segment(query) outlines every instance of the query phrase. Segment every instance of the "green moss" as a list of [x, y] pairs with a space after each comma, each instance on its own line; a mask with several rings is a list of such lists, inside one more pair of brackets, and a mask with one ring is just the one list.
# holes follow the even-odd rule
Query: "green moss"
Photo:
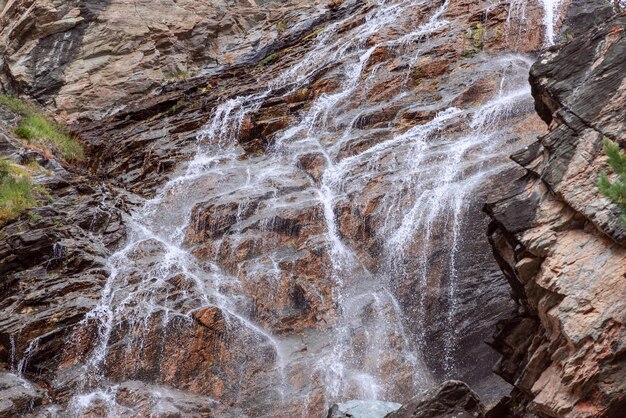
[[475, 55], [481, 51], [483, 47], [484, 29], [482, 22], [473, 22], [470, 26], [466, 31], [466, 41], [463, 56], [467, 57], [471, 57]]
[[17, 98], [5, 95], [0, 95], [0, 104], [23, 116], [14, 134], [30, 143], [55, 150], [60, 156], [69, 161], [79, 161], [84, 159], [84, 151], [79, 142], [68, 134], [64, 127], [47, 116], [30, 104]]
[[278, 55], [275, 53], [273, 53], [267, 56], [259, 62], [259, 66], [262, 67], [271, 64], [277, 60], [278, 59]]
[[28, 218], [30, 223], [35, 223], [39, 222], [42, 218], [40, 215], [36, 214], [30, 214]]

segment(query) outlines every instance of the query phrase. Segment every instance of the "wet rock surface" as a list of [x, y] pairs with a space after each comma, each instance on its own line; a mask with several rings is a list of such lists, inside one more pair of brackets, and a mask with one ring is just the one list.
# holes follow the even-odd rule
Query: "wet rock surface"
[[[335, 402], [367, 397], [407, 403], [418, 390], [451, 377], [465, 379], [489, 401], [510, 389], [489, 371], [497, 356], [482, 343], [515, 306], [499, 270], [509, 253], [493, 259], [484, 237], [486, 221], [478, 211], [488, 192], [505, 193], [510, 178], [520, 172], [506, 157], [524, 144], [530, 147], [516, 159], [531, 162], [551, 144], [532, 144], [545, 129], [534, 110], [526, 78], [533, 54], [543, 48], [549, 27], [541, 25], [544, 11], [538, 2], [465, 1], [374, 4], [369, 2], [213, 2], [109, 2], [15, 1], [2, 13], [2, 88], [31, 96], [59, 112], [88, 148], [87, 172], [79, 173], [42, 161], [53, 173], [48, 181], [54, 202], [34, 210], [42, 219], [32, 225], [25, 217], [3, 228], [0, 262], [9, 278], [0, 307], [0, 361], [47, 392], [36, 413], [79, 416], [130, 415], [257, 417], [321, 416]], [[450, 383], [406, 405], [405, 413], [483, 413], [474, 395], [459, 383]], [[536, 314], [523, 314], [517, 322], [502, 322], [508, 343], [493, 343], [500, 351], [513, 351], [501, 374], [511, 383], [541, 324]], [[522, 229], [534, 219], [525, 200], [515, 200], [505, 216]], [[582, 218], [566, 207], [563, 218], [555, 216], [558, 234], [574, 233]], [[545, 253], [513, 266], [528, 277], [543, 268]], [[535, 90], [537, 101], [552, 107], [550, 82]], [[582, 257], [576, 236], [558, 251]], [[521, 304], [524, 286], [505, 270]], [[605, 10], [605, 2], [585, 2], [584, 11]], [[543, 190], [529, 194], [538, 203], [553, 197]], [[567, 183], [567, 174], [554, 174], [556, 188]], [[14, 153], [21, 148], [9, 140], [1, 149]], [[564, 23], [575, 26], [576, 13], [568, 12]], [[509, 235], [493, 235], [491, 240], [504, 243]], [[580, 1], [571, 1], [567, 10], [583, 7]], [[571, 84], [585, 78], [573, 71]]]
[[[33, 178], [33, 182], [46, 190], [46, 200], [16, 221], [3, 225], [0, 231], [0, 272], [2, 279], [0, 290], [0, 344], [2, 367], [19, 374], [3, 373], [3, 381], [17, 383], [5, 389], [10, 403], [6, 403], [6, 416], [25, 412], [42, 403], [43, 393], [36, 383], [49, 382], [56, 372], [66, 347], [65, 342], [72, 330], [96, 305], [98, 297], [109, 273], [106, 262], [111, 249], [119, 244], [125, 232], [120, 209], [123, 201], [116, 201], [116, 193], [104, 184], [64, 168], [56, 159], [25, 149], [13, 133], [17, 119], [14, 114], [3, 109], [0, 115], [0, 135], [12, 146], [3, 158], [37, 166], [39, 171]], [[37, 378], [27, 381], [24, 374], [36, 374]]]
[[396, 410], [402, 406], [395, 403], [379, 401], [364, 401], [354, 400], [343, 403], [334, 405], [329, 411], [327, 418], [383, 418], [389, 413]]
[[485, 416], [485, 410], [479, 398], [465, 383], [458, 381], [446, 381], [438, 387], [418, 396], [411, 400], [396, 411], [390, 413], [384, 418], [440, 418], [448, 417], [471, 418], [469, 417], [481, 418]]
[[618, 222], [619, 209], [602, 196], [597, 187], [598, 174], [608, 167], [601, 143], [606, 136], [624, 146], [626, 115], [625, 111], [624, 66], [626, 43], [626, 18], [622, 15], [560, 47], [545, 52], [531, 69], [530, 78], [537, 111], [549, 126], [549, 133], [540, 138], [538, 142], [515, 154], [512, 158], [526, 169], [526, 174], [509, 188], [506, 198], [486, 205], [486, 210], [493, 220], [489, 228], [489, 236], [495, 255], [512, 287], [521, 309], [517, 315], [500, 323], [493, 344], [503, 355], [495, 371], [516, 386], [513, 398], [499, 406], [502, 414], [521, 416], [527, 411], [542, 417], [618, 417], [625, 411], [624, 360], [624, 296], [626, 292], [626, 265], [625, 232]]
[[[277, 333], [302, 332], [332, 322], [336, 312], [332, 303], [334, 287], [328, 277], [332, 257], [328, 254], [324, 210], [310, 184], [320, 184], [328, 163], [326, 155], [304, 148], [294, 152], [295, 168], [286, 170], [280, 182], [243, 192], [219, 193], [209, 181], [198, 184], [211, 199], [195, 204], [185, 241], [199, 260], [219, 260], [220, 267], [244, 280], [240, 290], [254, 302], [253, 315], [266, 327]], [[93, 165], [101, 174], [136, 192], [149, 194], [171, 173], [177, 162], [195, 153], [197, 129], [207, 124], [218, 99], [263, 90], [273, 75], [298, 63], [316, 43], [305, 36], [306, 42], [278, 51], [279, 59], [270, 65], [231, 67], [218, 74], [169, 86], [161, 96], [130, 106], [105, 123], [81, 124], [74, 128], [92, 145]], [[374, 85], [353, 100], [368, 103], [367, 114], [356, 117], [354, 123], [359, 133], [341, 146], [340, 159], [356, 155], [383, 141], [386, 136], [416, 124], [425, 124], [450, 105], [472, 108], [498, 90], [488, 74], [499, 74], [509, 63], [509, 58], [499, 61], [493, 54], [514, 44], [505, 36], [507, 9], [499, 6], [489, 19], [493, 30], [476, 51], [469, 53], [464, 28], [481, 22], [480, 6], [468, 14], [469, 5], [453, 3], [444, 16], [457, 22], [458, 32], [437, 32], [438, 41], [425, 45], [425, 51], [417, 63], [403, 62], [401, 55], [373, 53], [372, 64], [379, 67]], [[465, 347], [463, 354], [447, 354], [459, 359], [456, 365], [464, 376], [487, 392], [502, 384], [488, 376], [491, 372], [474, 368], [476, 357], [485, 365], [496, 360], [483, 344], [497, 319], [511, 309], [507, 286], [499, 277], [499, 271], [481, 237], [485, 222], [481, 215], [465, 219], [468, 232], [460, 245], [474, 256], [458, 260], [457, 268], [465, 278], [481, 276], [481, 283], [460, 279], [457, 320], [459, 344]], [[259, 109], [247, 115], [237, 132], [225, 132], [241, 144], [244, 151], [237, 169], [248, 172], [253, 180], [271, 169], [266, 154], [274, 149], [277, 136], [302, 113], [309, 112], [316, 99], [339, 91], [339, 73], [330, 66], [314, 74], [308, 85], [286, 95], [266, 99]], [[355, 250], [368, 270], [384, 269], [381, 254], [383, 241], [373, 232], [383, 228], [388, 206], [382, 203], [395, 178], [381, 176], [361, 190], [356, 188], [336, 207], [339, 231]], [[439, 354], [457, 343], [448, 326], [434, 313], [448, 311], [451, 305], [442, 295], [448, 269], [440, 251], [451, 243], [428, 249], [426, 257], [435, 267], [427, 285], [433, 289], [423, 296], [430, 314], [411, 331], [425, 330], [431, 343], [426, 352], [428, 364], [441, 376], [446, 375], [446, 361]], [[404, 268], [406, 277], [396, 284], [403, 306], [414, 311], [418, 309], [416, 273], [423, 258]], [[522, 105], [512, 117], [511, 141], [530, 142], [534, 136], [532, 107]], [[389, 109], [385, 102], [400, 92], [407, 64], [414, 93]], [[343, 24], [346, 29], [363, 24], [361, 18], [368, 9], [338, 9], [337, 13], [355, 13]], [[478, 213], [484, 194], [495, 186], [485, 185], [464, 213]], [[517, 46], [526, 52], [540, 47], [539, 38]], [[425, 19], [435, 8], [412, 9], [418, 19]], [[263, 272], [278, 259], [280, 274]], [[408, 251], [421, 251], [425, 244], [415, 240]], [[512, 30], [528, 31], [526, 24], [518, 21]], [[399, 197], [400, 204], [409, 204], [408, 196]], [[333, 133], [326, 141], [330, 146], [337, 136]], [[478, 314], [474, 306], [487, 306]], [[514, 65], [528, 65], [514, 59]], [[449, 218], [442, 218], [441, 229]], [[497, 38], [498, 26], [503, 34]]]
[[44, 391], [26, 380], [12, 373], [0, 372], [0, 416], [5, 417], [19, 416], [28, 412], [41, 404], [44, 397]]

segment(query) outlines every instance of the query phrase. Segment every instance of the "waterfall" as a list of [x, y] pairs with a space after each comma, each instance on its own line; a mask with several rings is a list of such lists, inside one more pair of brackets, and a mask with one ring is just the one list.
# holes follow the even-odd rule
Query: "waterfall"
[[[391, 51], [409, 72], [432, 45], [427, 42], [451, 28], [446, 14], [451, 1], [378, 0], [364, 14], [363, 23], [355, 25], [351, 15], [329, 25], [317, 35], [314, 46], [295, 64], [283, 69], [263, 90], [248, 96], [227, 98], [215, 109], [208, 124], [198, 134], [197, 151], [156, 194], [128, 217], [128, 242], [108, 259], [109, 275], [96, 308], [87, 315], [70, 345], [92, 341], [80, 366], [81, 384], [70, 399], [69, 414], [76, 417], [99, 405], [111, 416], [125, 415], [129, 409], [116, 401], [121, 382], [155, 375], [154, 385], [166, 385], [177, 373], [169, 370], [167, 341], [176, 341], [180, 329], [193, 329], [206, 312], [220, 318], [219, 343], [238, 350], [231, 360], [225, 392], [233, 406], [250, 405], [266, 396], [266, 407], [277, 407], [267, 416], [279, 416], [280, 405], [295, 403], [302, 406], [302, 416], [318, 416], [333, 402], [356, 398], [404, 401], [438, 380], [425, 361], [432, 349], [428, 334], [434, 304], [444, 307], [441, 317], [446, 329], [441, 357], [446, 377], [456, 377], [458, 341], [460, 260], [469, 208], [477, 189], [510, 167], [507, 157], [520, 141], [511, 131], [519, 118], [532, 112], [532, 101], [526, 80], [531, 59], [509, 52], [476, 61], [472, 71], [491, 75], [498, 85], [481, 104], [462, 105], [450, 102], [435, 110], [428, 121], [407, 126], [396, 117], [381, 126], [365, 127], [368, 118], [389, 108], [410, 109], [416, 107], [406, 80], [383, 101], [367, 100], [383, 67], [372, 58], [381, 51]], [[338, 87], [322, 93], [286, 128], [279, 130], [263, 155], [246, 155], [236, 141], [248, 118], [273, 101], [309, 88], [323, 70], [332, 75]], [[297, 274], [284, 266], [306, 264], [305, 250], [329, 260], [312, 280], [303, 279], [289, 289], [303, 304], [310, 303], [302, 294], [317, 300], [319, 326], [290, 333], [251, 297], [278, 299], [280, 288]], [[301, 214], [312, 231], [299, 248], [276, 235], [293, 213]], [[560, 1], [543, 1], [547, 43], [554, 42], [554, 24]], [[313, 156], [321, 173], [317, 177], [302, 168], [301, 157]], [[345, 235], [348, 221], [369, 232], [363, 240]], [[204, 399], [219, 411], [228, 412], [229, 405], [214, 393]], [[419, 8], [429, 12], [417, 23], [410, 12]], [[347, 220], [341, 218], [341, 207], [358, 208], [360, 216], [346, 210]], [[223, 212], [229, 215], [226, 234], [218, 214]], [[112, 370], [119, 361], [129, 362], [122, 372]], [[245, 248], [249, 255], [239, 261], [236, 250]], [[157, 352], [164, 358], [154, 365], [150, 356]], [[372, 224], [363, 227], [370, 205]], [[256, 399], [248, 388], [263, 387]], [[446, 248], [445, 254], [434, 256], [436, 248]], [[377, 254], [365, 246], [376, 244]], [[163, 343], [150, 342], [157, 334]]]

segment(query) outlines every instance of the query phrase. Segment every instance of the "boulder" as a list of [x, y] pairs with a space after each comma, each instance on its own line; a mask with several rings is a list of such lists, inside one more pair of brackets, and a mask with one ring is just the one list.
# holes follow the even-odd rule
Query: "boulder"
[[346, 402], [333, 405], [330, 409], [327, 418], [382, 418], [401, 407], [401, 404], [390, 402], [367, 400], [352, 400]]
[[477, 394], [475, 393], [463, 382], [450, 380], [443, 383], [440, 386], [421, 394], [414, 398], [397, 410], [386, 415], [385, 418], [485, 418], [485, 409]]
[[19, 416], [29, 411], [33, 408], [41, 404], [44, 398], [45, 394], [43, 390], [32, 383], [12, 373], [0, 371], [0, 417], [12, 417]]

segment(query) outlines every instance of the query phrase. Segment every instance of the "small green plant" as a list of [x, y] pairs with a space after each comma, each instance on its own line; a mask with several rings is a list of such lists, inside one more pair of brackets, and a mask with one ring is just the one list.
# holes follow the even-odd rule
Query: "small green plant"
[[35, 223], [39, 222], [42, 218], [41, 216], [37, 214], [31, 213], [28, 218], [29, 222], [34, 223]]
[[[618, 144], [605, 137], [604, 142], [604, 150], [608, 158], [609, 165], [617, 176], [616, 181], [611, 181], [606, 173], [601, 173], [598, 183], [598, 188], [607, 198], [620, 207], [626, 212], [626, 154], [620, 148]], [[622, 215], [620, 218], [625, 229], [626, 227], [626, 215]]]
[[0, 95], [0, 104], [8, 108], [13, 111], [22, 115], [22, 119], [15, 131], [16, 135], [30, 143], [52, 148], [58, 151], [63, 158], [69, 161], [79, 161], [84, 159], [84, 151], [82, 147], [75, 138], [71, 137], [63, 127], [59, 124], [39, 111], [33, 106], [17, 98], [5, 95]]
[[288, 23], [285, 21], [281, 21], [276, 24], [276, 29], [277, 27], [278, 32], [284, 32], [288, 27]]
[[278, 59], [278, 55], [275, 53], [273, 53], [267, 56], [259, 62], [259, 66], [262, 67], [266, 66], [273, 63], [274, 62]]

